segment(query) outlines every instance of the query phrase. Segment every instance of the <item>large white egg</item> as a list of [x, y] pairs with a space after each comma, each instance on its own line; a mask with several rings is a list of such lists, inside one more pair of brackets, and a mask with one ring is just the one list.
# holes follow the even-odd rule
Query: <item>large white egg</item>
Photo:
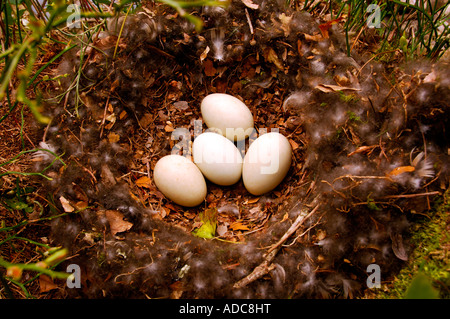
[[253, 117], [251, 112], [245, 104], [237, 98], [227, 94], [219, 93], [215, 93], [207, 96], [201, 101], [201, 111], [203, 119], [208, 127], [209, 128], [215, 130], [232, 141], [239, 141], [244, 139], [252, 133], [254, 125]]
[[158, 188], [167, 198], [180, 205], [188, 207], [196, 206], [202, 203], [206, 196], [207, 190], [205, 179], [197, 166], [189, 159], [180, 155], [168, 155], [163, 157], [156, 163], [153, 174], [155, 183]]
[[268, 192], [272, 190], [283, 180], [290, 168], [292, 151], [290, 144], [286, 137], [276, 132], [270, 132], [259, 137], [251, 144], [244, 158], [242, 178], [243, 178], [244, 185], [249, 192], [254, 195], [260, 195]]
[[228, 139], [221, 135], [210, 132], [206, 132], [196, 137], [193, 143], [192, 150], [194, 163], [196, 164], [207, 179], [216, 184], [225, 186], [234, 184], [241, 178], [243, 159], [237, 147]]

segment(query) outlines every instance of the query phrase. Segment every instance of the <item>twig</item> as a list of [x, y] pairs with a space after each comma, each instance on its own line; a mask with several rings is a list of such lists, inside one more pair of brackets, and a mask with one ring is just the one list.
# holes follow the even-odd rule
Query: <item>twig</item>
[[234, 284], [232, 288], [237, 289], [244, 287], [250, 283], [260, 278], [264, 275], [273, 270], [275, 266], [271, 264], [277, 253], [279, 249], [278, 247], [276, 250], [274, 250], [266, 256], [264, 261], [253, 270], [253, 272], [248, 275]]
[[315, 213], [320, 205], [321, 204], [317, 204], [312, 211], [305, 215], [306, 212], [301, 212], [295, 221], [282, 237], [279, 241], [270, 248], [268, 249], [267, 254], [271, 252], [275, 249], [281, 246], [298, 228], [302, 225], [304, 221], [310, 217], [311, 215]]
[[275, 266], [272, 262], [283, 244], [303, 223], [307, 219], [316, 212], [320, 204], [318, 201], [321, 196], [317, 196], [310, 205], [315, 206], [308, 214], [309, 208], [302, 209], [300, 213], [294, 222], [291, 226], [277, 243], [271, 246], [266, 253], [263, 262], [254, 269], [251, 273], [234, 284], [232, 288], [237, 289], [244, 287], [250, 283], [260, 278], [275, 268]]
[[312, 229], [314, 228], [320, 223], [323, 216], [323, 215], [320, 217], [319, 217], [318, 221], [313, 225], [307, 229], [302, 233], [295, 238], [294, 239], [290, 244], [282, 245], [284, 247], [289, 247], [293, 245], [297, 240], [298, 239], [302, 237]]
[[253, 32], [253, 27], [252, 25], [250, 16], [248, 12], [247, 8], [245, 8], [245, 12], [247, 19], [248, 24], [250, 29], [250, 32], [253, 36], [254, 30]]
[[357, 75], [361, 74], [362, 69], [374, 59], [378, 56], [380, 55], [394, 52], [399, 51], [399, 49], [395, 49], [395, 50], [386, 51], [384, 52], [380, 52], [376, 54], [372, 57], [358, 70]]
[[441, 193], [438, 191], [434, 191], [432, 192], [420, 193], [416, 194], [412, 194], [396, 195], [390, 195], [382, 197], [381, 198], [381, 199], [398, 198], [411, 198], [423, 196], [439, 195]]

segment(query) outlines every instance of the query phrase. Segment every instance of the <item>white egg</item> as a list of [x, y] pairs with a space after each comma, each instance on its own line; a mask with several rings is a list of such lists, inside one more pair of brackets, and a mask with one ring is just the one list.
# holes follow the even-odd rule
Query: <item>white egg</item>
[[235, 97], [227, 94], [219, 93], [215, 93], [207, 96], [201, 101], [201, 111], [203, 119], [208, 127], [209, 128], [214, 130], [233, 141], [239, 141], [244, 139], [252, 133], [254, 124], [252, 113], [244, 103]]
[[193, 143], [192, 150], [194, 163], [196, 164], [207, 179], [216, 184], [225, 186], [234, 184], [241, 178], [243, 159], [237, 147], [228, 139], [221, 135], [210, 132], [206, 132], [196, 137]]
[[163, 157], [156, 163], [153, 174], [155, 183], [158, 188], [167, 198], [180, 205], [188, 207], [196, 206], [202, 203], [206, 196], [207, 190], [205, 179], [197, 166], [189, 159], [180, 155], [168, 155]]
[[290, 144], [286, 137], [276, 132], [270, 132], [259, 137], [251, 144], [244, 158], [243, 169], [242, 174], [244, 185], [249, 192], [254, 195], [260, 195], [268, 192], [274, 189], [283, 180], [290, 168], [292, 151]]

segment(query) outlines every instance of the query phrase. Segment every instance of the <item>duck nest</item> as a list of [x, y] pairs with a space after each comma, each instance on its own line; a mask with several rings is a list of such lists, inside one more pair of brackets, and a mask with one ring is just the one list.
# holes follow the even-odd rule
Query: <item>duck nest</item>
[[[83, 40], [66, 54], [55, 71], [61, 77], [59, 89], [49, 97], [45, 113], [54, 119], [43, 131], [43, 146], [61, 156], [57, 159], [45, 152], [36, 165], [37, 171], [53, 162], [48, 174], [52, 179], [45, 187], [54, 194], [55, 204], [68, 215], [52, 221], [52, 243], [69, 248], [72, 257], [66, 263], [81, 266], [81, 289], [66, 289], [67, 297], [181, 298], [342, 298], [360, 296], [366, 291], [367, 267], [374, 263], [380, 267], [383, 281], [388, 280], [404, 266], [413, 247], [408, 242], [410, 226], [418, 214], [426, 214], [434, 197], [449, 185], [449, 65], [415, 62], [386, 72], [382, 64], [358, 55], [347, 56], [344, 35], [338, 23], [318, 21], [308, 13], [286, 8], [274, 1], [255, 1], [252, 8], [239, 1], [233, 1], [229, 8], [207, 7], [191, 13], [202, 18], [204, 26], [201, 32], [166, 6], [146, 4], [139, 13], [107, 20], [103, 29], [94, 35], [90, 44]], [[177, 151], [178, 138], [172, 134], [176, 128], [188, 128], [193, 140], [197, 121], [201, 121], [200, 103], [206, 95], [218, 92], [227, 93], [239, 98], [251, 109], [257, 130], [275, 128], [289, 139], [293, 152], [289, 174], [276, 189], [261, 196], [252, 196], [241, 182], [224, 188], [207, 182], [208, 194], [203, 204], [192, 208], [181, 207], [167, 199], [154, 185], [152, 171], [159, 158]], [[210, 213], [217, 230], [214, 239], [199, 238], [191, 233], [201, 226], [206, 212]]]

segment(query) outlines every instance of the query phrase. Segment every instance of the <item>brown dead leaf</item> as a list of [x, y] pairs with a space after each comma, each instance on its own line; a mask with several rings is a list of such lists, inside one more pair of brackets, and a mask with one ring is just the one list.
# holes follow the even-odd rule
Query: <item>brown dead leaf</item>
[[117, 143], [120, 139], [120, 135], [117, 134], [113, 132], [110, 132], [108, 135], [108, 139], [111, 144], [113, 143]]
[[174, 131], [174, 127], [170, 124], [167, 124], [164, 128], [165, 131], [168, 132], [172, 132]]
[[341, 86], [347, 86], [350, 82], [349, 78], [345, 76], [342, 76], [338, 74], [336, 74], [333, 78], [338, 85]]
[[107, 218], [110, 225], [110, 230], [112, 235], [114, 236], [118, 233], [126, 231], [130, 229], [133, 225], [132, 223], [124, 220], [124, 218], [123, 214], [116, 210], [107, 210], [105, 211], [104, 211], [106, 218]]
[[153, 115], [149, 113], [145, 113], [139, 121], [140, 125], [144, 128], [147, 128], [153, 121]]
[[149, 188], [153, 188], [151, 179], [147, 176], [144, 176], [135, 181], [135, 184], [140, 187]]
[[390, 235], [392, 242], [392, 249], [397, 258], [402, 259], [400, 260], [407, 261], [408, 259], [408, 255], [404, 247], [402, 235], [398, 233], [391, 232]]
[[289, 142], [292, 148], [293, 151], [294, 149], [294, 151], [299, 148], [299, 147], [298, 143], [297, 143], [291, 139], [289, 139]]
[[161, 217], [162, 218], [163, 218], [168, 215], [170, 214], [170, 209], [165, 207], [161, 207], [161, 209], [159, 213]]
[[118, 36], [111, 35], [103, 38], [99, 38], [96, 42], [95, 40], [95, 45], [94, 47], [104, 50], [112, 48], [116, 45]]
[[242, 3], [246, 6], [251, 9], [258, 9], [259, 7], [259, 5], [252, 2], [254, 1], [250, 0], [241, 0]]
[[231, 229], [236, 231], [237, 230], [249, 230], [249, 227], [245, 225], [240, 222], [236, 222], [230, 225], [230, 227]]
[[302, 47], [302, 43], [300, 39], [298, 39], [297, 42], [297, 51], [300, 56], [303, 56]]
[[118, 78], [111, 84], [110, 91], [111, 93], [115, 91], [115, 90], [120, 84], [120, 80]]
[[124, 109], [119, 115], [119, 119], [122, 120], [127, 117], [128, 114], [127, 113]]
[[278, 69], [284, 71], [284, 67], [282, 63], [278, 57], [275, 51], [270, 47], [269, 47], [264, 50], [264, 56], [267, 61], [274, 64]]
[[402, 166], [394, 169], [390, 172], [387, 174], [390, 176], [396, 176], [402, 174], [406, 172], [413, 172], [415, 171], [415, 167], [411, 166]]
[[189, 108], [189, 105], [187, 101], [176, 101], [178, 102], [174, 102], [173, 105], [177, 110], [184, 111]]
[[351, 91], [359, 91], [360, 89], [348, 87], [340, 86], [336, 85], [324, 84], [319, 84], [314, 88], [326, 93], [330, 93], [334, 92], [350, 90]]
[[79, 202], [75, 203], [75, 205], [74, 205], [77, 210], [82, 210], [88, 207], [88, 202], [84, 201], [77, 201]]
[[324, 39], [328, 39], [329, 37], [329, 29], [333, 26], [331, 25], [336, 24], [340, 22], [343, 18], [344, 17], [340, 17], [340, 18], [329, 21], [325, 23], [319, 25], [319, 28], [321, 32]]
[[305, 40], [310, 41], [318, 42], [324, 39], [322, 35], [320, 34], [318, 34], [314, 35], [304, 34]]
[[355, 154], [367, 152], [371, 151], [375, 148], [379, 146], [377, 145], [373, 145], [371, 146], [362, 146], [358, 147], [355, 151], [352, 152], [347, 155], [349, 157]]
[[40, 292], [43, 293], [47, 292], [54, 289], [57, 289], [58, 287], [49, 276], [42, 274], [39, 277], [39, 284]]
[[248, 204], [253, 204], [259, 201], [260, 197], [256, 197], [254, 198], [249, 199], [245, 202]]
[[213, 63], [211, 60], [207, 59], [208, 60], [205, 60], [203, 64], [204, 68], [205, 75], [208, 76], [214, 76], [217, 72], [218, 71], [214, 68]]
[[65, 212], [69, 213], [74, 211], [75, 209], [72, 207], [70, 203], [65, 197], [61, 196], [59, 199], [63, 208]]
[[278, 18], [279, 18], [282, 24], [281, 27], [283, 29], [285, 37], [289, 36], [290, 32], [290, 27], [291, 21], [293, 16], [288, 16], [284, 13], [281, 13]]
[[[170, 287], [172, 291], [170, 295], [170, 298], [173, 299], [179, 299], [181, 298], [185, 288], [183, 282], [181, 281], [177, 281], [175, 282], [168, 287]], [[181, 271], [180, 272], [181, 274]]]
[[228, 231], [228, 227], [225, 225], [218, 225], [216, 229], [216, 232], [219, 237], [225, 235], [227, 232]]
[[207, 46], [200, 56], [200, 61], [203, 62], [204, 58], [205, 60], [210, 50], [210, 48], [211, 47]]

